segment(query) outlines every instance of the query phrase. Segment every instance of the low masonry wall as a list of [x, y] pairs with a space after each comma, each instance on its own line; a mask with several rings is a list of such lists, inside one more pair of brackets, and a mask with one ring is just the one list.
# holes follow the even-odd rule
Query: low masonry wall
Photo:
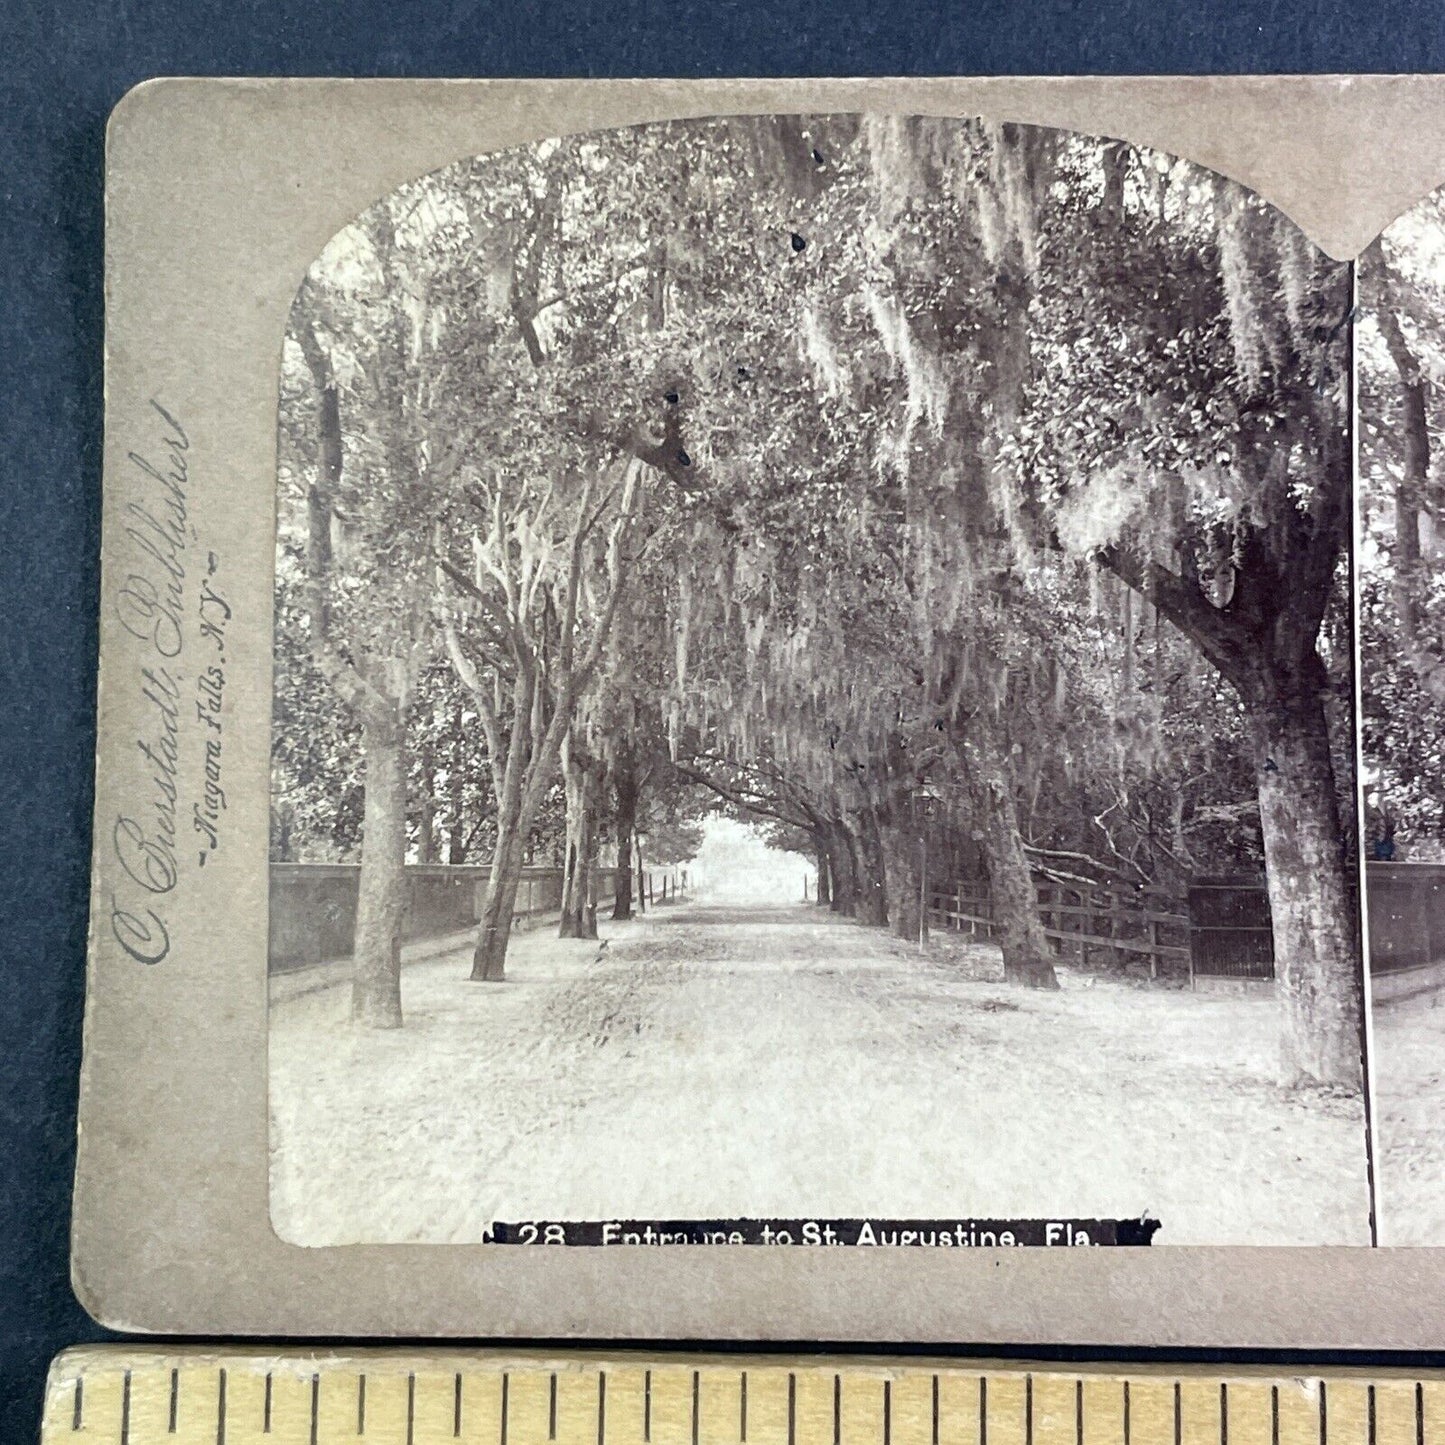
[[[359, 894], [359, 864], [274, 863], [270, 865], [268, 968], [274, 974], [352, 955]], [[489, 865], [407, 864], [403, 940], [407, 943], [464, 931], [478, 922], [490, 870]], [[561, 910], [563, 871], [557, 867], [524, 867], [518, 893], [515, 917], [526, 920]], [[643, 885], [650, 898], [663, 901], [678, 894], [677, 870], [657, 869], [643, 872]], [[615, 869], [602, 867], [594, 873], [597, 898], [611, 898], [615, 888]]]

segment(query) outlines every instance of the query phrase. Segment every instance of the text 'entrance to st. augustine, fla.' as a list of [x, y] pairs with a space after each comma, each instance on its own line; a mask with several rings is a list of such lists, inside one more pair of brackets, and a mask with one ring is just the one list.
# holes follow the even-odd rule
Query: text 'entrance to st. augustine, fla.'
[[598, 1245], [606, 1228], [823, 1230], [863, 1245], [1370, 1243], [1358, 913], [1347, 870], [1353, 842], [1348, 275], [1256, 196], [1193, 165], [1110, 141], [980, 121], [830, 116], [706, 120], [584, 135], [466, 161], [402, 185], [333, 238], [298, 291], [281, 359], [270, 942], [271, 1219], [293, 1243], [484, 1242], [507, 1220]]

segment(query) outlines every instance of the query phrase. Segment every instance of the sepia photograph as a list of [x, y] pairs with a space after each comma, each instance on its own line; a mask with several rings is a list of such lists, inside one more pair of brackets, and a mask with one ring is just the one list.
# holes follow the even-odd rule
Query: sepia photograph
[[[928, 1243], [962, 1243], [977, 1220], [1023, 1243], [1030, 1222], [1157, 1221], [1153, 1244], [1371, 1244], [1354, 714], [1351, 272], [1246, 187], [1165, 153], [1043, 127], [887, 113], [681, 120], [575, 134], [461, 161], [400, 185], [332, 237], [299, 284], [279, 355], [269, 893], [270, 1214], [290, 1244], [480, 1243], [512, 1227], [644, 1221], [937, 1221]], [[1445, 670], [1437, 640], [1428, 384], [1445, 360], [1433, 279], [1444, 252], [1435, 209], [1399, 224], [1373, 258], [1360, 360], [1367, 495], [1360, 559], [1369, 907], [1377, 934], [1376, 878], [1441, 861], [1437, 737]], [[1414, 943], [1372, 966], [1411, 979], [1374, 1019], [1390, 1172], [1428, 1185], [1445, 1235], [1445, 1155], [1429, 1131], [1434, 985]]]
[[1439, 454], [1440, 382], [1445, 376], [1445, 194], [1437, 191], [1392, 225], [1358, 262], [1361, 317], [1358, 329], [1359, 575], [1362, 788], [1366, 813], [1366, 863], [1376, 1118], [1379, 1243], [1387, 1245], [1445, 1245], [1445, 989], [1445, 626], [1445, 506]]

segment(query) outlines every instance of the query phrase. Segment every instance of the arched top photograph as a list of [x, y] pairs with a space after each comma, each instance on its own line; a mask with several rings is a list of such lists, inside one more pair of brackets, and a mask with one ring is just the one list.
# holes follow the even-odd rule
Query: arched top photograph
[[1024, 1245], [1062, 1218], [1093, 1243], [1370, 1243], [1353, 724], [1351, 274], [1251, 191], [1186, 161], [1105, 138], [985, 120], [851, 114], [727, 117], [590, 132], [462, 160], [384, 194], [331, 240], [300, 281], [280, 352], [270, 866], [271, 1218], [291, 1243], [479, 1242], [532, 1221], [973, 1220]]
[[1381, 1243], [1393, 1245], [1445, 1244], [1445, 1177], [1439, 1120], [1445, 1096], [1434, 1058], [1445, 1037], [1438, 1004], [1445, 981], [1445, 798], [1445, 548], [1440, 467], [1442, 412], [1439, 388], [1445, 373], [1445, 191], [1436, 190], [1389, 227], [1358, 263], [1358, 588], [1360, 623], [1361, 763], [1371, 970]]

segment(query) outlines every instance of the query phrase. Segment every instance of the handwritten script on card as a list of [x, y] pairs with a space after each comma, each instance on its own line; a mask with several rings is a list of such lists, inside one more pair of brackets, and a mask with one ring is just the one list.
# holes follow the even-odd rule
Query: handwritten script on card
[[[157, 399], [149, 403], [157, 433], [144, 449], [128, 453], [130, 497], [122, 511], [123, 563], [111, 600], [114, 618], [135, 643], [135, 667], [122, 684], [137, 691], [140, 705], [130, 715], [140, 767], [109, 832], [115, 880], [109, 901], [111, 935], [128, 956], [144, 964], [160, 964], [173, 949], [165, 902], [177, 888], [193, 837], [198, 868], [220, 845], [226, 798], [223, 785], [224, 703], [227, 657], [227, 627], [233, 611], [215, 582], [220, 562], [214, 551], [193, 559], [197, 536], [191, 514], [191, 441], [181, 421]], [[202, 747], [193, 779], [184, 738], [190, 729], [199, 729]]]

